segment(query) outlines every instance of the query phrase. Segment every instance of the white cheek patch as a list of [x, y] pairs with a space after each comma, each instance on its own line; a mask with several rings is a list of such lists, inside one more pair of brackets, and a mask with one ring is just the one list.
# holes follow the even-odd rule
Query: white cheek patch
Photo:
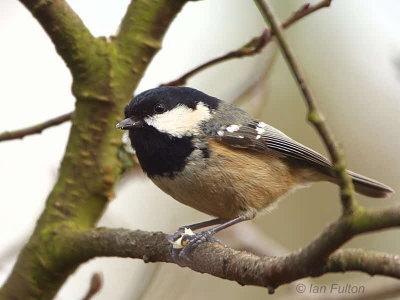
[[204, 121], [211, 119], [211, 114], [209, 108], [199, 102], [194, 110], [184, 105], [179, 105], [172, 109], [161, 114], [157, 114], [150, 117], [143, 119], [147, 124], [156, 128], [161, 132], [167, 133], [173, 136], [177, 137], [181, 137], [187, 135], [192, 135], [198, 133], [199, 129], [199, 125]]

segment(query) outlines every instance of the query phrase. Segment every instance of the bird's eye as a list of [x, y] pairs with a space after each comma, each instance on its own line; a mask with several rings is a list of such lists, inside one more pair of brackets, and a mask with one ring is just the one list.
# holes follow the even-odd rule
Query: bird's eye
[[160, 114], [166, 111], [166, 108], [164, 104], [159, 103], [155, 105], [154, 110], [155, 113]]

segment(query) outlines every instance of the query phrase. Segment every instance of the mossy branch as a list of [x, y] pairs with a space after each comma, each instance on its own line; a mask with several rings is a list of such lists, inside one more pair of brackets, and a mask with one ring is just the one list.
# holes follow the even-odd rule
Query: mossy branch
[[96, 55], [96, 40], [85, 26], [80, 18], [64, 0], [19, 0], [32, 14], [41, 25], [51, 39], [58, 53], [66, 63], [75, 78], [79, 77], [83, 78], [88, 72], [96, 66], [90, 64], [91, 56]]
[[[336, 250], [356, 235], [382, 229], [400, 227], [400, 206], [384, 209], [358, 212], [351, 216], [344, 216], [331, 224], [313, 241], [306, 247], [290, 254], [280, 257], [260, 257], [244, 251], [237, 251], [217, 243], [208, 242], [200, 245], [193, 252], [190, 260], [185, 266], [202, 273], [207, 273], [225, 279], [236, 281], [243, 285], [255, 285], [268, 287], [270, 292], [281, 285], [303, 278], [333, 272], [358, 271], [373, 275], [382, 275], [400, 279], [400, 256], [358, 249], [348, 249]], [[100, 256], [112, 256], [142, 259], [146, 262], [164, 262], [175, 263], [170, 254], [170, 245], [164, 233], [158, 232], [133, 231], [122, 229], [99, 228], [80, 232], [70, 236], [71, 258], [83, 261]]]
[[19, 255], [18, 259], [9, 277], [0, 291], [0, 299], [52, 299], [66, 279], [79, 265], [79, 261], [68, 261], [65, 251], [68, 247], [65, 236], [77, 230], [93, 228], [109, 202], [114, 196], [113, 189], [121, 174], [122, 164], [118, 157], [121, 144], [121, 133], [115, 129], [115, 125], [123, 116], [123, 109], [143, 75], [145, 70], [159, 48], [146, 46], [147, 38], [159, 44], [169, 25], [186, 1], [167, 0], [159, 1], [136, 0], [131, 3], [124, 18], [129, 21], [125, 32], [122, 25], [118, 39], [94, 38], [66, 2], [61, 0], [21, 0], [46, 31], [54, 43], [58, 53], [65, 61], [73, 76], [73, 92], [77, 100], [67, 147], [59, 171], [59, 177], [46, 202], [45, 208], [30, 239]]

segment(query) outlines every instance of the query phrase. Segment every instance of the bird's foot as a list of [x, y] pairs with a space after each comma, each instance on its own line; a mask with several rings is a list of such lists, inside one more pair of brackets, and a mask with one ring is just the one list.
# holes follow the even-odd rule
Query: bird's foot
[[172, 244], [176, 243], [174, 242], [176, 241], [183, 236], [185, 231], [185, 227], [179, 227], [179, 228], [176, 232], [172, 234], [168, 234], [166, 237], [168, 241]]
[[185, 265], [185, 262], [189, 261], [191, 258], [192, 251], [202, 243], [207, 241], [216, 242], [220, 243], [220, 241], [216, 239], [212, 238], [212, 235], [216, 233], [212, 230], [208, 230], [198, 233], [194, 233], [189, 229], [185, 229], [184, 232], [179, 230], [171, 236], [175, 236], [180, 231], [180, 236], [172, 242], [171, 255], [175, 262], [181, 265]]

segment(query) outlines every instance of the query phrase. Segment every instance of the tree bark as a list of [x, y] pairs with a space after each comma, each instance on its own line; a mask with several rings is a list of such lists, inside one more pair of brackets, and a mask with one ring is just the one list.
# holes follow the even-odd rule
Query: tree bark
[[138, 0], [132, 1], [121, 24], [119, 34], [109, 40], [104, 38], [94, 38], [66, 2], [62, 0], [20, 0], [39, 22], [52, 40], [59, 54], [65, 61], [73, 76], [73, 93], [76, 98], [76, 107], [66, 151], [62, 161], [57, 182], [47, 200], [45, 208], [28, 243], [21, 252], [13, 270], [0, 292], [0, 299], [52, 299], [66, 279], [78, 267], [78, 262], [68, 258], [68, 241], [64, 238], [70, 231], [93, 227], [114, 195], [113, 188], [121, 173], [121, 164], [118, 160], [117, 150], [121, 143], [121, 133], [115, 129], [115, 125], [123, 116], [123, 111], [145, 70], [160, 47], [162, 39], [169, 25], [186, 1], [182, 0], [168, 0], [154, 1]]

